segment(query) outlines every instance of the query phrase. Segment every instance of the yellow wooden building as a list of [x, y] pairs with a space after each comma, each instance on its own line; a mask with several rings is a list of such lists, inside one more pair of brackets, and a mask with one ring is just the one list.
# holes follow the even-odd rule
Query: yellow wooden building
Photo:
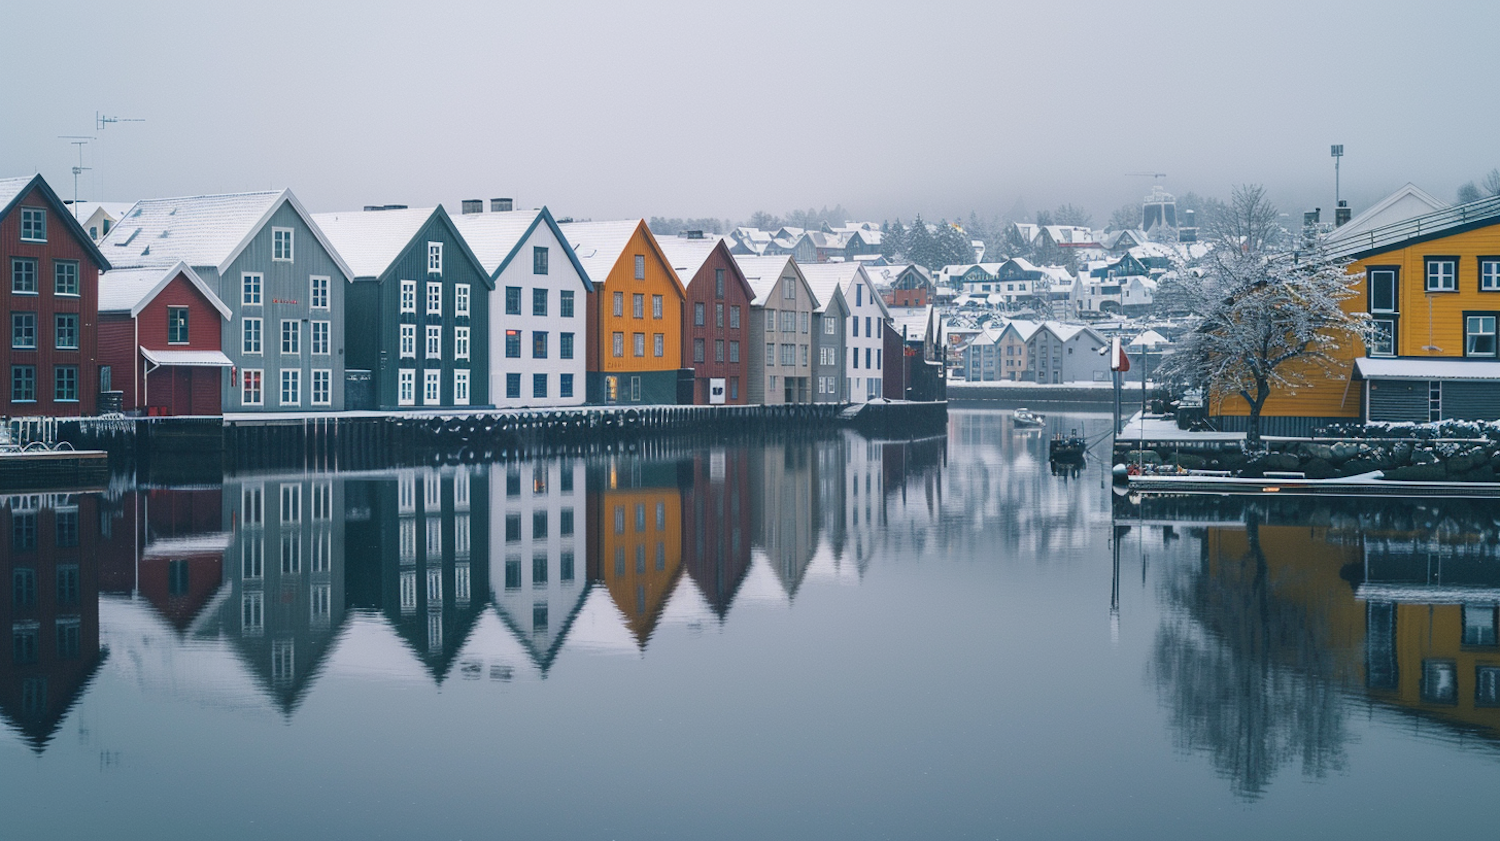
[[[1343, 360], [1334, 373], [1310, 372], [1308, 386], [1274, 391], [1263, 409], [1262, 433], [1301, 435], [1330, 423], [1361, 420], [1423, 422], [1450, 419], [1500, 419], [1500, 358], [1497, 354], [1497, 321], [1500, 317], [1500, 196], [1427, 213], [1335, 239], [1334, 256], [1353, 261], [1350, 273], [1365, 272], [1346, 308], [1371, 313], [1380, 336], [1367, 347], [1357, 342], [1343, 351]], [[1218, 395], [1209, 408], [1224, 430], [1242, 430], [1249, 407], [1238, 395]]]
[[591, 404], [692, 404], [693, 369], [681, 369], [683, 317], [686, 297], [683, 285], [643, 220], [567, 223], [560, 226], [595, 287], [587, 302], [587, 402]]

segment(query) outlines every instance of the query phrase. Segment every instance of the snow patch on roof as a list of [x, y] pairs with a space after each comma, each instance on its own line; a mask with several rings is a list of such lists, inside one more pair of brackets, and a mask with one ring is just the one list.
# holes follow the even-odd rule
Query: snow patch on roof
[[344, 258], [357, 278], [377, 278], [398, 259], [409, 242], [434, 215], [436, 207], [416, 209], [336, 212], [313, 214], [313, 218], [333, 245]]

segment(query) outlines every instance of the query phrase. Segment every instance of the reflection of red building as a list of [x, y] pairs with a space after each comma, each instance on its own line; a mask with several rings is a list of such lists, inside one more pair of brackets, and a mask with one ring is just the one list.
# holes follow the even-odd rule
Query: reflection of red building
[[694, 456], [692, 481], [685, 491], [683, 501], [683, 553], [688, 572], [720, 619], [724, 618], [749, 567], [751, 559], [750, 471], [748, 450], [740, 448], [723, 450], [700, 451]]
[[222, 528], [222, 490], [215, 486], [207, 489], [151, 491], [144, 496], [146, 541], [139, 560], [137, 585], [140, 591], [178, 631], [185, 630], [219, 588], [223, 580], [223, 562], [230, 535]]
[[34, 751], [42, 751], [101, 661], [98, 618], [98, 521], [97, 496], [49, 494], [4, 497], [0, 502], [0, 570], [9, 591], [0, 600], [0, 624], [8, 643], [0, 654], [0, 713], [22, 733]]

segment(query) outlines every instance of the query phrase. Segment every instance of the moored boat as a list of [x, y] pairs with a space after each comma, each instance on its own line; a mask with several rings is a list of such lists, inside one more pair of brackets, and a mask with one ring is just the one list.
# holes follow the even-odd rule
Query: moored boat
[[1026, 408], [1022, 407], [1014, 410], [1012, 415], [1013, 425], [1018, 428], [1039, 428], [1045, 425], [1046, 416], [1040, 413], [1036, 413]]

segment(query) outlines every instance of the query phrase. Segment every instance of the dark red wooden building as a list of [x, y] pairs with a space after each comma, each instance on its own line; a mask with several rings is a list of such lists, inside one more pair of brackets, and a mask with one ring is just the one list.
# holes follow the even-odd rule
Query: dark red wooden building
[[231, 362], [221, 349], [222, 325], [232, 312], [188, 265], [181, 263], [169, 268], [139, 269], [106, 272], [99, 281], [99, 359], [102, 392], [118, 392], [123, 412], [153, 415], [218, 415], [221, 411], [221, 388]]
[[29, 177], [0, 179], [0, 269], [6, 273], [0, 287], [0, 306], [10, 338], [0, 343], [0, 374], [6, 378], [0, 389], [0, 414], [7, 416], [88, 416], [96, 412], [98, 385], [96, 361], [98, 275], [110, 265], [40, 174]]
[[[750, 334], [750, 307], [756, 295], [736, 263], [725, 238], [680, 237], [662, 237], [658, 241], [686, 288], [682, 347], [683, 367], [694, 369], [694, 404], [743, 404], [748, 402], [749, 355], [754, 349]], [[718, 396], [712, 393], [717, 386], [723, 389]]]

